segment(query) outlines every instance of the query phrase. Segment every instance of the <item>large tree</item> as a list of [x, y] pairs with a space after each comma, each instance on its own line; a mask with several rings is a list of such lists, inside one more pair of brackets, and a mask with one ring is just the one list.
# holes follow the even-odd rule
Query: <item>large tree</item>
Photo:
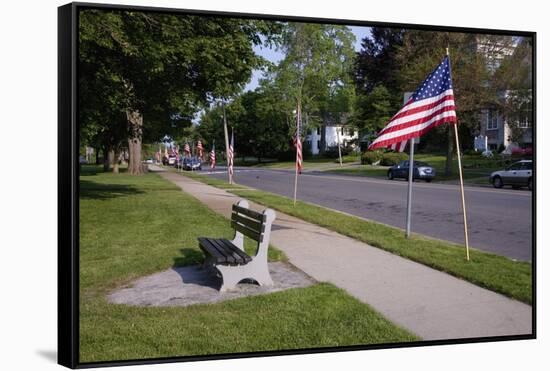
[[358, 129], [361, 139], [366, 136], [373, 140], [375, 134], [384, 126], [391, 117], [402, 105], [403, 93], [401, 89], [399, 78], [399, 65], [397, 59], [397, 54], [403, 43], [404, 30], [398, 28], [372, 27], [369, 35], [362, 40], [361, 49], [356, 56], [353, 71], [356, 89], [356, 102], [354, 112], [350, 119], [351, 125]]
[[369, 35], [362, 40], [361, 47], [361, 51], [357, 55], [354, 66], [354, 75], [359, 95], [367, 95], [374, 90], [375, 87], [382, 85], [392, 94], [401, 93], [398, 75], [399, 70], [398, 63], [396, 56], [399, 49], [403, 44], [404, 30], [398, 28], [372, 27]]
[[497, 69], [496, 69], [491, 82], [503, 96], [501, 99], [495, 99], [492, 103], [499, 111], [503, 113], [510, 131], [510, 140], [513, 142], [520, 142], [524, 134], [526, 125], [531, 125], [533, 122], [533, 112], [532, 108], [533, 94], [532, 87], [533, 77], [533, 63], [532, 38], [518, 38], [513, 41], [516, 43], [512, 53], [505, 58], [501, 59]]
[[[190, 126], [193, 115], [210, 100], [217, 96], [225, 97], [240, 91], [249, 80], [252, 71], [264, 62], [253, 52], [253, 45], [262, 43], [261, 34], [270, 34], [276, 24], [272, 23], [247, 20], [125, 11], [86, 10], [80, 14], [80, 83], [90, 85], [81, 97], [81, 111], [86, 117], [81, 116], [81, 126], [94, 122], [99, 127], [117, 125], [109, 111], [126, 116], [127, 144], [130, 156], [129, 173], [141, 174], [141, 143], [143, 139], [153, 140], [179, 132], [182, 127]], [[95, 95], [98, 99], [88, 99]]]
[[[353, 97], [352, 83], [350, 77], [354, 55], [353, 49], [354, 35], [346, 26], [297, 23], [288, 23], [284, 27], [279, 45], [285, 56], [281, 62], [267, 75], [267, 79], [271, 79], [273, 84], [272, 92], [279, 94], [279, 99], [285, 102], [287, 109], [292, 107], [295, 114], [300, 113], [303, 121], [302, 132], [321, 123], [324, 115], [333, 115], [339, 118], [342, 113], [351, 109], [351, 101]], [[296, 121], [292, 113], [287, 111], [290, 132], [294, 135]]]
[[[452, 71], [453, 85], [459, 129], [466, 137], [473, 133], [479, 126], [481, 109], [486, 108], [488, 103], [495, 100], [498, 95], [497, 86], [490, 81], [494, 71], [490, 68], [492, 59], [497, 53], [497, 47], [501, 50], [513, 47], [513, 39], [507, 36], [471, 34], [452, 32], [440, 32], [411, 30], [404, 33], [403, 43], [396, 56], [399, 68], [399, 80], [402, 91], [413, 91], [445, 56], [447, 47], [449, 48]], [[442, 138], [446, 136], [447, 159], [445, 171], [447, 175], [452, 172], [453, 132], [448, 124], [435, 129], [435, 133]]]

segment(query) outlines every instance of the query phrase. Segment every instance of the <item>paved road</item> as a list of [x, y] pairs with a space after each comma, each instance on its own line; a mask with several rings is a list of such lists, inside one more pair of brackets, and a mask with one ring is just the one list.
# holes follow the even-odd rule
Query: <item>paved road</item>
[[[467, 206], [470, 246], [519, 260], [532, 261], [532, 195], [529, 191], [506, 189], [501, 190], [477, 187], [465, 187], [465, 194]], [[298, 199], [313, 203], [405, 229], [407, 182], [339, 175], [312, 172], [302, 174], [299, 178]], [[412, 231], [418, 233], [462, 244], [464, 240], [459, 186], [415, 182], [413, 188]], [[237, 183], [289, 197], [293, 196], [294, 172], [282, 170], [248, 169], [235, 168], [235, 179]], [[221, 168], [210, 176], [225, 179], [227, 174]]]

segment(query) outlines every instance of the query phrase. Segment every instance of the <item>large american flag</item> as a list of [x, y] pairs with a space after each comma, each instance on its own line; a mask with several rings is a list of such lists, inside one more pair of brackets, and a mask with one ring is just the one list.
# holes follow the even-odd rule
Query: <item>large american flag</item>
[[303, 160], [302, 155], [302, 143], [300, 137], [300, 132], [301, 114], [300, 110], [298, 110], [297, 115], [297, 124], [296, 133], [294, 141], [295, 141], [296, 153], [296, 170], [300, 175], [302, 170], [303, 165], [302, 160]]
[[188, 143], [185, 143], [184, 149], [184, 153], [186, 157], [188, 157], [192, 154], [191, 153], [190, 147]]
[[234, 134], [232, 130], [232, 133], [231, 140], [229, 146], [227, 163], [228, 165], [228, 171], [230, 176], [232, 177], [233, 176], [233, 172], [234, 152]]
[[203, 153], [204, 149], [202, 145], [202, 142], [199, 140], [197, 143], [197, 148], [199, 160], [200, 158], [202, 161], [203, 155]]
[[449, 58], [447, 56], [416, 90], [406, 103], [380, 132], [374, 142], [369, 146], [369, 150], [379, 148], [389, 148], [402, 152], [405, 148], [409, 139], [419, 137], [433, 128], [446, 123], [457, 123]]
[[215, 146], [213, 143], [209, 156], [210, 160], [210, 168], [213, 169], [215, 168], [216, 163]]

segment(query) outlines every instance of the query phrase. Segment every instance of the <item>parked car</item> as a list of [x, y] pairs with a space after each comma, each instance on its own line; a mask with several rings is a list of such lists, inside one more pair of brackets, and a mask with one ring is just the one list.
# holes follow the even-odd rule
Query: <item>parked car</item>
[[[430, 182], [436, 176], [436, 172], [434, 168], [427, 163], [418, 161], [414, 161], [413, 175], [413, 179], [421, 179]], [[405, 160], [400, 162], [400, 163], [389, 168], [387, 174], [388, 179], [392, 180], [395, 178], [401, 178], [408, 179], [409, 175], [409, 161]]]
[[505, 185], [510, 185], [514, 188], [518, 188], [525, 186], [532, 191], [532, 185], [533, 165], [532, 160], [521, 160], [510, 165], [503, 170], [493, 172], [490, 176], [490, 181], [495, 188], [501, 188]]
[[184, 157], [183, 160], [183, 165], [182, 165], [184, 170], [202, 170], [202, 164], [200, 160], [196, 157]]

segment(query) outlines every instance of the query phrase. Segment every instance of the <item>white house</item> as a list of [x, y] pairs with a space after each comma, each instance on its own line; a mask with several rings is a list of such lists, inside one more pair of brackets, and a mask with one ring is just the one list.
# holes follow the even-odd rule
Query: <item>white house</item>
[[[326, 125], [312, 130], [306, 137], [304, 146], [308, 146], [312, 154], [316, 155], [331, 147], [336, 147], [339, 141], [342, 147], [346, 147], [350, 145], [349, 142], [358, 139], [358, 131], [339, 125]], [[322, 130], [324, 130], [324, 144], [323, 139]], [[355, 144], [351, 145], [355, 148]]]
[[514, 141], [511, 127], [502, 113], [495, 109], [483, 109], [481, 113], [480, 137], [486, 137], [487, 149], [496, 150], [502, 145], [506, 148], [514, 142], [523, 147], [532, 145], [533, 140], [532, 135], [532, 124], [530, 116], [530, 112], [526, 112], [524, 118], [519, 121], [515, 126], [522, 131], [521, 136]]

